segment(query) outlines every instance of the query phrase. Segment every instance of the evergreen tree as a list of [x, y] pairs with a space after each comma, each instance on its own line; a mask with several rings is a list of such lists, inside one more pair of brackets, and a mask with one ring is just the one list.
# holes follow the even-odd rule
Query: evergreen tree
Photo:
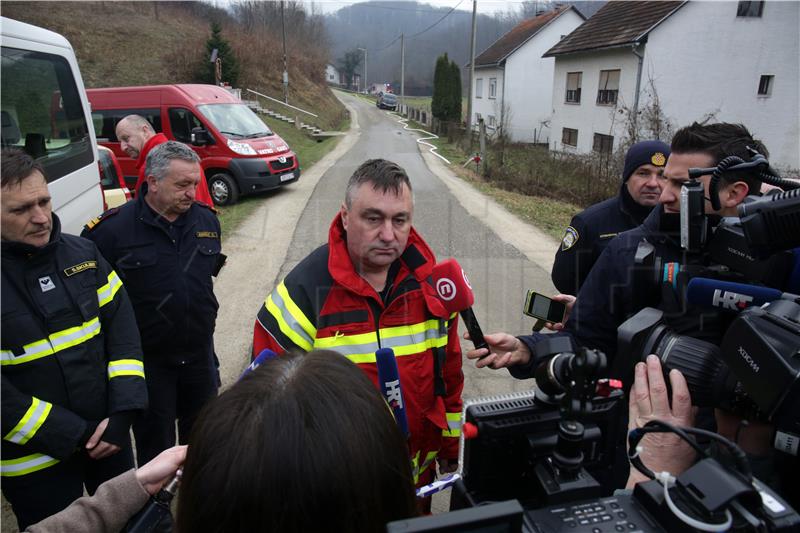
[[211, 36], [206, 43], [206, 52], [200, 74], [200, 81], [211, 84], [216, 83], [215, 73], [216, 65], [210, 61], [213, 50], [217, 48], [218, 56], [222, 62], [222, 72], [221, 81], [228, 82], [232, 87], [237, 85], [239, 73], [239, 65], [236, 56], [232, 50], [229, 42], [223, 38], [221, 34], [222, 28], [218, 22], [211, 22]]
[[452, 106], [448, 121], [460, 123], [462, 111], [462, 88], [460, 68], [455, 61], [451, 61], [450, 66], [451, 98]]
[[348, 89], [358, 90], [358, 87], [353, 87], [353, 81], [357, 70], [361, 63], [362, 57], [362, 53], [356, 49], [346, 52], [344, 56], [338, 60], [340, 69], [345, 79], [346, 87]]
[[434, 117], [443, 121], [448, 120], [449, 106], [450, 108], [449, 99], [450, 86], [449, 79], [449, 60], [446, 53], [437, 58], [434, 75], [433, 86], [433, 92], [431, 106], [431, 112]]

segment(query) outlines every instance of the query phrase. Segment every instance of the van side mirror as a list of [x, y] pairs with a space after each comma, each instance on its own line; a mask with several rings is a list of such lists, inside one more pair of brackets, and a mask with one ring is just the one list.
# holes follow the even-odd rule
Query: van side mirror
[[203, 146], [212, 142], [208, 133], [204, 128], [200, 127], [196, 127], [191, 129], [190, 140], [192, 145], [199, 146]]

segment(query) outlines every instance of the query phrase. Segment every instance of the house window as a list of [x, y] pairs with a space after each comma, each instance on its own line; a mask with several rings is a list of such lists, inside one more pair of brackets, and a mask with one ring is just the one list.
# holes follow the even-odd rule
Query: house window
[[578, 129], [564, 128], [562, 130], [562, 144], [564, 145], [576, 147], [578, 138]]
[[567, 74], [567, 79], [566, 96], [565, 101], [568, 103], [580, 103], [581, 93], [582, 72], [572, 72]]
[[496, 125], [496, 117], [493, 115], [489, 115], [488, 118], [488, 126], [494, 128]]
[[764, 1], [739, 1], [737, 9], [737, 17], [760, 17], [762, 16]]
[[489, 81], [489, 93], [488, 98], [492, 99], [496, 98], [496, 87], [497, 83], [496, 78], [490, 78]]
[[758, 88], [758, 96], [770, 96], [771, 94], [774, 76], [772, 75], [761, 75]]
[[476, 123], [480, 123], [481, 119], [482, 121], [482, 117], [481, 113], [476, 112], [475, 115], [475, 119]]
[[482, 90], [483, 80], [482, 78], [478, 78], [476, 79], [476, 83], [475, 92], [476, 98], [482, 98]]
[[602, 154], [611, 154], [613, 150], [613, 145], [614, 137], [612, 136], [595, 133], [593, 141], [593, 150]]
[[597, 105], [616, 105], [619, 86], [620, 70], [602, 70], [600, 73], [600, 77], [598, 89], [597, 100]]

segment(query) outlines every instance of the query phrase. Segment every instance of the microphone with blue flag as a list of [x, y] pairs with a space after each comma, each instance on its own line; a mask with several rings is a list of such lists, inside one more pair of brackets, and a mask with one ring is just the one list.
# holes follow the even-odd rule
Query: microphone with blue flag
[[381, 392], [391, 409], [398, 425], [404, 436], [408, 438], [409, 432], [407, 419], [397, 363], [393, 350], [389, 348], [381, 348], [376, 351], [376, 364], [378, 373], [379, 387]]

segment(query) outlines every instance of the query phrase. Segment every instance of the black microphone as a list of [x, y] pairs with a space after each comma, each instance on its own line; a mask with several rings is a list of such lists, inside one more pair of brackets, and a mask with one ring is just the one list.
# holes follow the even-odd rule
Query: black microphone
[[408, 423], [405, 408], [397, 363], [393, 350], [389, 348], [381, 348], [376, 351], [376, 365], [378, 373], [379, 387], [382, 394], [386, 400], [392, 411], [399, 428], [407, 438], [409, 435]]

